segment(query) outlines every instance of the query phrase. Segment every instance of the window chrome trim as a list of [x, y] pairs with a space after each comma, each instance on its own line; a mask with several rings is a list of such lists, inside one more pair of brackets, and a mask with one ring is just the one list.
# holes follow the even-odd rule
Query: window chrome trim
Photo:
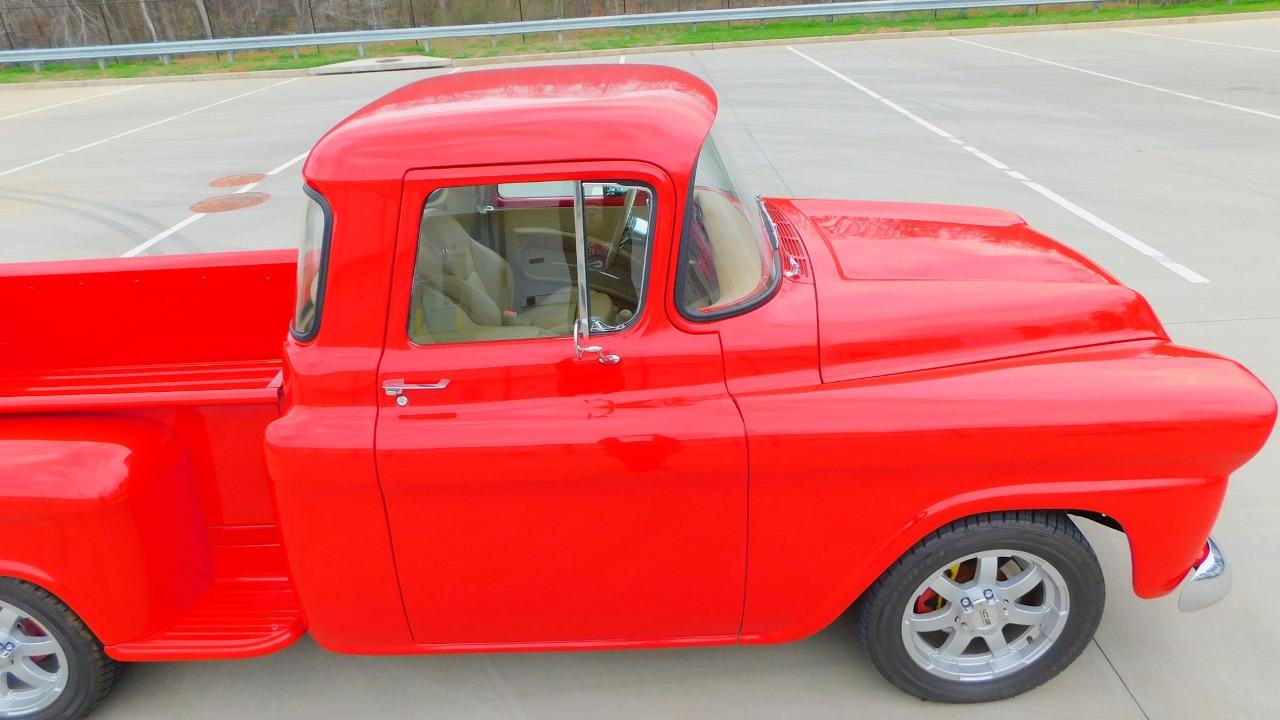
[[[621, 333], [634, 326], [640, 319], [646, 308], [651, 279], [654, 245], [653, 231], [657, 227], [659, 203], [656, 188], [646, 182], [635, 180], [585, 180], [581, 182], [585, 185], [615, 185], [642, 190], [648, 194], [648, 224], [645, 240], [645, 247], [642, 259], [642, 271], [637, 288], [637, 305], [632, 317], [620, 325], [606, 325], [598, 322], [593, 327], [597, 335]], [[631, 278], [623, 278], [610, 272], [595, 271], [630, 284]], [[585, 214], [585, 196], [584, 198], [584, 216]]]
[[578, 290], [578, 312], [574, 322], [573, 340], [576, 354], [580, 360], [585, 349], [579, 344], [579, 333], [584, 344], [590, 341], [590, 316], [589, 311], [590, 291], [587, 284], [584, 183], [581, 179], [573, 182], [574, 204], [574, 226], [576, 257], [575, 261]]
[[[590, 336], [613, 335], [627, 331], [634, 327], [646, 308], [654, 258], [654, 232], [658, 225], [659, 198], [656, 187], [647, 181], [635, 179], [578, 179], [527, 182], [569, 182], [575, 185], [574, 230], [575, 254], [584, 259], [575, 270], [579, 288], [587, 285], [586, 302], [589, 314], [590, 292], [589, 283], [583, 283], [579, 271], [585, 268], [586, 229], [585, 224], [586, 201], [595, 197], [586, 194], [585, 186], [622, 186], [646, 192], [648, 201], [647, 224], [642, 272], [637, 289], [637, 303], [633, 316], [624, 323], [617, 325], [608, 325], [601, 322], [591, 323], [588, 329]], [[407, 343], [417, 349], [459, 345], [480, 345], [497, 342], [508, 342], [513, 339], [459, 340], [421, 344], [414, 341], [410, 325], [411, 321], [407, 315], [404, 332]], [[439, 185], [422, 198], [422, 210], [426, 210], [426, 205], [431, 195], [440, 190], [475, 187], [471, 185]], [[632, 280], [609, 272], [594, 271], [629, 284]], [[519, 338], [517, 340], [561, 340], [567, 336]], [[581, 318], [583, 297], [580, 291], [574, 301]], [[419, 211], [417, 231], [422, 231], [422, 212]], [[549, 200], [552, 198], [507, 198], [503, 199], [536, 200]], [[418, 261], [418, 247], [414, 254], [414, 268]], [[665, 292], [665, 288], [655, 288], [653, 292]], [[613, 360], [605, 359], [601, 364], [612, 364]], [[578, 317], [571, 326], [577, 330]], [[582, 244], [578, 243], [580, 231]], [[495, 186], [504, 183], [490, 183]], [[408, 301], [412, 305], [412, 295]], [[567, 267], [568, 263], [558, 264]]]

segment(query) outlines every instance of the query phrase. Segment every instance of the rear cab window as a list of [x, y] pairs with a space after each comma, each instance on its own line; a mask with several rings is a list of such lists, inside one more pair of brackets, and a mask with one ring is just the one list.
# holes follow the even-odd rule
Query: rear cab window
[[332, 214], [323, 196], [308, 186], [303, 186], [307, 196], [303, 233], [299, 248], [294, 315], [291, 324], [291, 334], [296, 340], [305, 341], [313, 339], [318, 331], [323, 300], [323, 293], [330, 237], [332, 230]]

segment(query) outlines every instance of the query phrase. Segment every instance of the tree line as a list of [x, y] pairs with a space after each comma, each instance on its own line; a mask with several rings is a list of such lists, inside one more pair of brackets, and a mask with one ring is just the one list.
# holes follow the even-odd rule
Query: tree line
[[0, 48], [13, 49], [79, 46], [336, 31], [448, 25], [734, 7], [793, 4], [823, 0], [141, 0], [0, 0]]

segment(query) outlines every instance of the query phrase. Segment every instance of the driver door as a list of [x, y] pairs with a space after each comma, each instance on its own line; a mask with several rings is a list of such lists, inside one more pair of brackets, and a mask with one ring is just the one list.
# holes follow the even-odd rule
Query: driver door
[[[655, 239], [670, 239], [678, 214], [669, 180], [652, 166], [633, 163], [602, 166], [492, 168], [462, 178], [457, 171], [411, 173], [405, 185], [381, 382], [376, 454], [403, 598], [416, 643], [440, 646], [495, 646], [633, 644], [679, 639], [721, 641], [737, 636], [742, 615], [746, 542], [746, 452], [743, 423], [725, 387], [718, 337], [677, 331], [666, 319], [667, 253], [654, 254]], [[462, 189], [516, 182], [585, 183], [602, 187], [570, 197], [570, 232], [585, 231], [595, 204], [635, 191], [627, 238], [602, 229], [589, 246], [536, 256], [541, 295], [528, 305], [510, 263], [526, 257], [507, 249], [519, 220], [493, 217], [490, 247], [466, 233], [471, 218], [435, 218], [431, 199], [441, 188]], [[578, 280], [586, 277], [592, 343], [602, 352], [575, 353]], [[625, 273], [606, 259], [625, 248], [629, 266]]]

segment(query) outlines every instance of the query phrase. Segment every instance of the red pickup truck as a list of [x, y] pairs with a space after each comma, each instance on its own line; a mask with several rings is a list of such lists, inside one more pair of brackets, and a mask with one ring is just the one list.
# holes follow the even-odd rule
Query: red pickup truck
[[670, 68], [611, 65], [467, 72], [411, 83], [355, 113], [320, 139], [303, 169], [309, 202], [300, 250], [21, 264], [0, 269], [0, 718], [80, 718], [110, 690], [121, 662], [252, 657], [285, 647], [307, 632], [332, 651], [369, 654], [675, 647], [786, 642], [818, 632], [856, 602], [862, 643], [888, 680], [923, 699], [968, 702], [1008, 697], [1046, 681], [1072, 662], [1094, 633], [1104, 604], [1103, 573], [1072, 515], [1123, 531], [1132, 550], [1132, 590], [1147, 599], [1178, 591], [1184, 610], [1214, 603], [1230, 586], [1225, 557], [1209, 538], [1230, 475], [1262, 447], [1277, 415], [1273, 394], [1235, 361], [1173, 344], [1144, 299], [1088, 260], [1001, 210], [933, 205], [753, 197], [715, 143], [716, 96], [700, 79]]

